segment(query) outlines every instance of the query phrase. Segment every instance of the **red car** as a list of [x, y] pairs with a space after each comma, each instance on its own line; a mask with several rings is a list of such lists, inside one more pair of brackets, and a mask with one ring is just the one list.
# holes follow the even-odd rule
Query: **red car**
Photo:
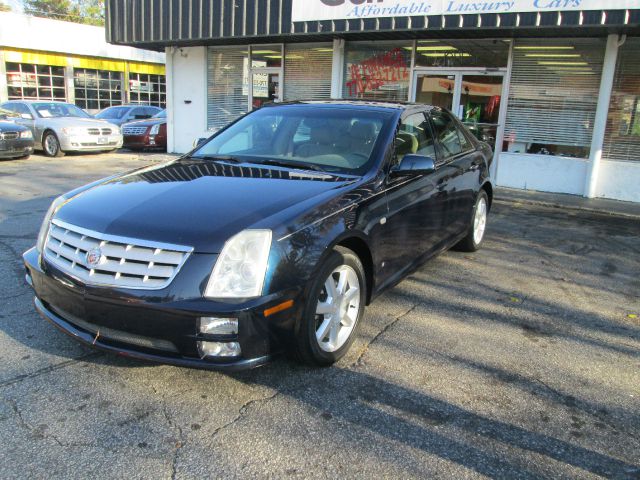
[[127, 123], [122, 126], [123, 142], [123, 147], [132, 150], [156, 149], [166, 151], [167, 145], [167, 129], [166, 110], [163, 110], [151, 118]]

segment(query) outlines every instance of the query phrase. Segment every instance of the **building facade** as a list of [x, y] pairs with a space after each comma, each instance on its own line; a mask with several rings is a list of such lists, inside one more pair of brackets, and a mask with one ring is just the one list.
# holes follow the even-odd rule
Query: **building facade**
[[497, 184], [503, 186], [640, 202], [640, 0], [514, 0], [502, 2], [467, 0], [166, 0], [151, 3], [140, 0], [110, 0], [107, 5], [107, 36], [112, 43], [166, 51], [170, 151], [187, 152], [196, 138], [209, 134], [248, 111], [266, 102], [332, 98], [413, 101], [446, 107], [460, 117], [478, 137], [494, 146], [493, 176]]
[[147, 51], [131, 47], [117, 47], [106, 42], [104, 28], [8, 13], [0, 13], [0, 102], [15, 99], [68, 101], [75, 104], [91, 113], [110, 106], [131, 103], [149, 104], [164, 107], [166, 103], [165, 55], [161, 52]]

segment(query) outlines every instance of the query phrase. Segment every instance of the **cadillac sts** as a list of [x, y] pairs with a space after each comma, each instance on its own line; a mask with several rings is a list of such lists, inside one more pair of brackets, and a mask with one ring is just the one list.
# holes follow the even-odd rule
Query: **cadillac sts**
[[35, 247], [24, 253], [27, 282], [33, 287], [37, 312], [65, 333], [89, 346], [136, 358], [186, 366], [233, 370], [259, 366], [280, 352], [289, 352], [302, 362], [328, 366], [346, 354], [356, 335], [367, 305], [430, 258], [452, 247], [473, 252], [482, 246], [493, 192], [490, 176], [491, 148], [478, 140], [447, 110], [423, 105], [350, 101], [280, 103], [255, 110], [219, 131], [188, 154], [167, 163], [134, 170], [78, 188], [54, 200], [45, 218]]

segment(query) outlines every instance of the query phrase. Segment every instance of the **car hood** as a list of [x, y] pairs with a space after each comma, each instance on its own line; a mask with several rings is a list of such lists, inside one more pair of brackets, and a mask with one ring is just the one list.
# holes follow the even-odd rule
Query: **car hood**
[[163, 124], [167, 122], [166, 118], [154, 118], [150, 119], [147, 119], [130, 122], [126, 123], [122, 125], [123, 128], [129, 126], [143, 127], [147, 127], [152, 126], [158, 124]]
[[199, 253], [219, 253], [227, 239], [246, 228], [278, 228], [287, 220], [288, 210], [310, 200], [322, 201], [324, 197], [331, 198], [345, 186], [354, 182], [353, 177], [340, 177], [305, 171], [253, 165], [234, 165], [209, 161], [179, 161], [143, 169], [98, 183], [74, 196], [58, 210], [55, 218], [70, 224], [106, 234], [192, 247]]
[[113, 128], [118, 127], [104, 120], [87, 118], [71, 117], [51, 117], [49, 118], [39, 118], [35, 121], [39, 124], [46, 125], [54, 128], [71, 127], [95, 127], [100, 128], [110, 126]]
[[28, 128], [10, 121], [0, 120], [0, 132], [5, 131], [24, 131], [28, 129]]

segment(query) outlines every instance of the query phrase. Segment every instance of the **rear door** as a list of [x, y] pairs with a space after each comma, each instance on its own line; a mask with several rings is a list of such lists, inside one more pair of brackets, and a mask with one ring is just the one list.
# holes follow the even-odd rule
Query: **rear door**
[[475, 150], [475, 146], [462, 130], [461, 126], [450, 113], [442, 109], [433, 109], [430, 114], [438, 151], [438, 169], [440, 176], [437, 181], [437, 189], [446, 193], [447, 201], [445, 222], [448, 240], [458, 236], [468, 228], [476, 191], [478, 187], [479, 167], [482, 161], [482, 155]]

